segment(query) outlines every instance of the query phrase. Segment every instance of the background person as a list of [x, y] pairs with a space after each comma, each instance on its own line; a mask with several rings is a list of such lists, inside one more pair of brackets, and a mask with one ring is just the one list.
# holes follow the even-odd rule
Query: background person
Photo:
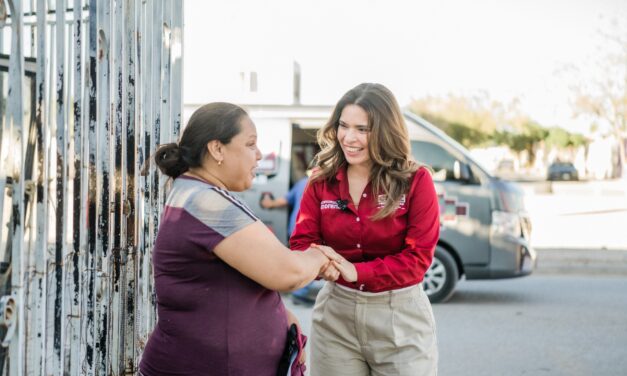
[[[313, 243], [326, 245], [325, 251], [329, 256], [336, 252], [343, 257], [331, 264], [336, 267], [322, 271], [326, 279], [338, 281], [326, 283], [318, 295], [312, 316], [311, 341], [311, 376], [342, 375], [436, 375], [438, 356], [434, 319], [430, 303], [420, 283], [431, 264], [439, 233], [439, 209], [435, 189], [429, 170], [418, 165], [411, 157], [408, 132], [396, 100], [388, 89], [378, 84], [361, 84], [346, 93], [337, 104], [329, 120], [317, 135], [321, 150], [317, 157], [317, 166], [304, 193], [296, 226], [290, 242], [292, 249], [306, 249]], [[337, 279], [337, 269], [342, 276]]]
[[155, 161], [162, 172], [175, 179], [167, 198], [153, 252], [153, 263], [158, 315], [158, 321], [148, 341], [140, 363], [140, 373], [146, 376], [163, 375], [276, 375], [279, 361], [285, 347], [288, 325], [297, 320], [285, 308], [277, 291], [290, 291], [304, 286], [317, 276], [329, 261], [319, 249], [311, 248], [304, 252], [290, 252], [250, 210], [228, 191], [242, 191], [250, 188], [261, 153], [257, 147], [257, 137], [255, 125], [242, 108], [229, 103], [211, 103], [201, 107], [192, 115], [179, 142], [160, 146], [155, 155]]
[[[289, 214], [288, 227], [288, 237], [291, 236], [295, 226], [297, 214], [298, 214], [303, 193], [308, 181], [308, 179], [311, 174], [311, 170], [307, 170], [306, 175], [295, 183], [285, 196], [274, 199], [267, 195], [260, 201], [260, 206], [265, 209], [289, 207], [292, 209]], [[316, 280], [306, 286], [293, 292], [292, 293], [292, 301], [296, 304], [305, 303], [303, 304], [311, 305], [315, 302], [315, 297], [310, 296], [310, 292]]]
[[296, 219], [300, 206], [302, 196], [311, 172], [309, 169], [304, 177], [298, 180], [290, 189], [285, 196], [274, 199], [267, 195], [264, 196], [260, 202], [260, 206], [265, 209], [270, 209], [287, 207], [291, 207], [288, 223], [288, 237], [291, 236], [295, 226]]

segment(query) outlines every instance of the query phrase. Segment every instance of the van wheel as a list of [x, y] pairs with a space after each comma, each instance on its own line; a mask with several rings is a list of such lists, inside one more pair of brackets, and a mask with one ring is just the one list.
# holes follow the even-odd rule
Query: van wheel
[[444, 302], [450, 298], [454, 290], [456, 284], [459, 278], [459, 274], [455, 260], [447, 250], [439, 246], [436, 246], [435, 253], [432, 264], [426, 273], [423, 282], [423, 286], [426, 293], [432, 303]]

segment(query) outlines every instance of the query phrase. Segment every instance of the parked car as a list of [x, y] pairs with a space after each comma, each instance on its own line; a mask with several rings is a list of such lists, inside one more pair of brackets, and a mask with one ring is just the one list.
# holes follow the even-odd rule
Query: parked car
[[547, 180], [553, 181], [558, 180], [578, 180], [578, 171], [572, 163], [568, 162], [554, 162], [547, 168]]
[[499, 173], [512, 173], [517, 171], [518, 169], [514, 159], [510, 158], [504, 158], [499, 161], [496, 168], [496, 172]]

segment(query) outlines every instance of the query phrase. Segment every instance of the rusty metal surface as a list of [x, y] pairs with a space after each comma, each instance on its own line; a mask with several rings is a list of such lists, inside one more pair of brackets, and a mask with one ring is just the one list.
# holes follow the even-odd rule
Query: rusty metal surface
[[156, 320], [151, 253], [164, 199], [164, 181], [153, 168], [142, 170], [159, 143], [176, 140], [181, 127], [182, 95], [182, 1], [166, 0], [89, 1], [85, 0], [4, 0], [8, 15], [0, 26], [0, 88], [0, 307], [6, 315], [0, 322], [0, 342], [8, 346], [0, 349], [0, 375], [135, 375], [144, 344]]

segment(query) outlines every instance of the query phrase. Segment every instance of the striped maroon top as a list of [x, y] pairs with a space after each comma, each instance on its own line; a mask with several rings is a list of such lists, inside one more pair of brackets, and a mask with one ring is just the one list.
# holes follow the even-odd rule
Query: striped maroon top
[[275, 375], [286, 338], [287, 322], [285, 308], [278, 293], [267, 289], [232, 268], [214, 255], [213, 250], [220, 241], [256, 221], [256, 216], [240, 201], [228, 192], [199, 180], [183, 175], [176, 179], [167, 200], [152, 255], [157, 303], [158, 321], [143, 353], [140, 369], [145, 376], [168, 375]]

